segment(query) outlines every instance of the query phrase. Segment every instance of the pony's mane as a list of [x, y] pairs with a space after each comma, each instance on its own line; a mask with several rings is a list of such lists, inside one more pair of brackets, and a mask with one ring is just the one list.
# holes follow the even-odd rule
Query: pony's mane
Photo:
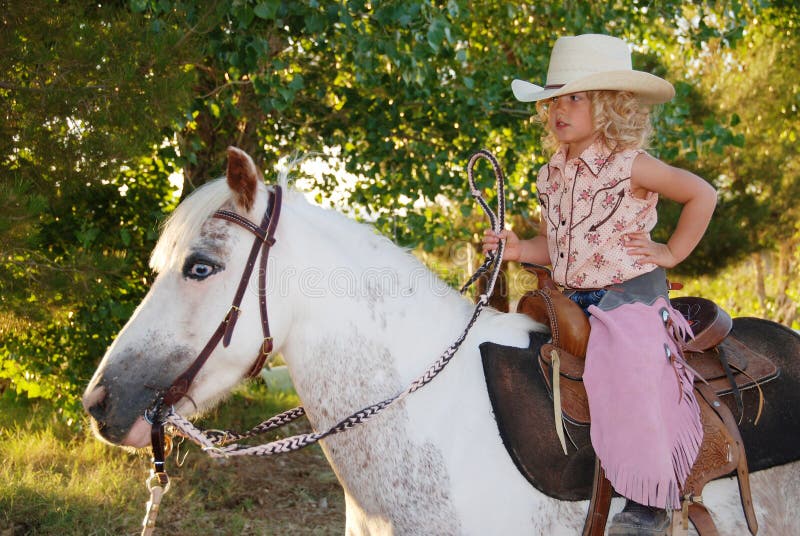
[[[360, 265], [364, 267], [373, 267], [378, 259], [382, 265], [391, 265], [399, 268], [404, 266], [410, 269], [420, 266], [424, 266], [408, 249], [397, 245], [389, 238], [381, 234], [370, 224], [358, 222], [336, 210], [320, 207], [309, 202], [306, 198], [295, 191], [297, 201], [292, 207], [300, 213], [303, 221], [313, 226], [315, 236], [322, 238], [327, 242], [337, 244], [336, 248], [343, 249], [352, 244], [353, 248], [342, 252], [349, 260], [349, 264]], [[346, 240], [341, 239], [346, 236]]]

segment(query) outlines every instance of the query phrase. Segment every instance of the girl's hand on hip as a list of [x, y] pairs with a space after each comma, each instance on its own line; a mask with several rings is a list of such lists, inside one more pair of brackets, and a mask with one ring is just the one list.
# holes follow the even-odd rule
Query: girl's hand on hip
[[679, 262], [673, 254], [668, 245], [652, 241], [646, 233], [631, 233], [626, 236], [624, 244], [629, 254], [638, 258], [641, 263], [652, 263], [664, 268], [672, 268]]

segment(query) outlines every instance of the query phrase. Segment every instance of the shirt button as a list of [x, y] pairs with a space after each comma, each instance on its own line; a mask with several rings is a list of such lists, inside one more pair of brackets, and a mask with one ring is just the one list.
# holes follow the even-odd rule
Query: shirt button
[[562, 252], [558, 255], [562, 258], [564, 258], [564, 253]]
[[561, 223], [562, 226], [566, 225], [566, 220], [562, 220]]

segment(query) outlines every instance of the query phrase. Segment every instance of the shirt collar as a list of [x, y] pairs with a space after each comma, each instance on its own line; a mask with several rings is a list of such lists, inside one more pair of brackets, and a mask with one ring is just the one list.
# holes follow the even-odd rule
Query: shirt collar
[[[595, 141], [581, 153], [577, 160], [581, 161], [592, 173], [593, 175], [597, 176], [610, 159], [610, 157], [614, 151], [609, 149], [601, 141]], [[551, 167], [558, 169], [563, 175], [567, 164], [566, 158], [567, 146], [561, 146], [551, 159], [550, 162]]]

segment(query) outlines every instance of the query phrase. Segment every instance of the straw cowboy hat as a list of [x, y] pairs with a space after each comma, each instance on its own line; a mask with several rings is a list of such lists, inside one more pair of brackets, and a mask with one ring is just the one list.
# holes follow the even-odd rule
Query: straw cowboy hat
[[598, 34], [587, 34], [558, 38], [552, 50], [545, 87], [541, 87], [526, 81], [515, 79], [511, 84], [514, 95], [518, 100], [525, 102], [537, 101], [552, 97], [590, 90], [623, 90], [633, 92], [641, 103], [648, 105], [659, 104], [669, 101], [675, 94], [673, 86], [663, 79], [648, 73], [632, 69], [631, 54], [627, 44], [619, 38]]

